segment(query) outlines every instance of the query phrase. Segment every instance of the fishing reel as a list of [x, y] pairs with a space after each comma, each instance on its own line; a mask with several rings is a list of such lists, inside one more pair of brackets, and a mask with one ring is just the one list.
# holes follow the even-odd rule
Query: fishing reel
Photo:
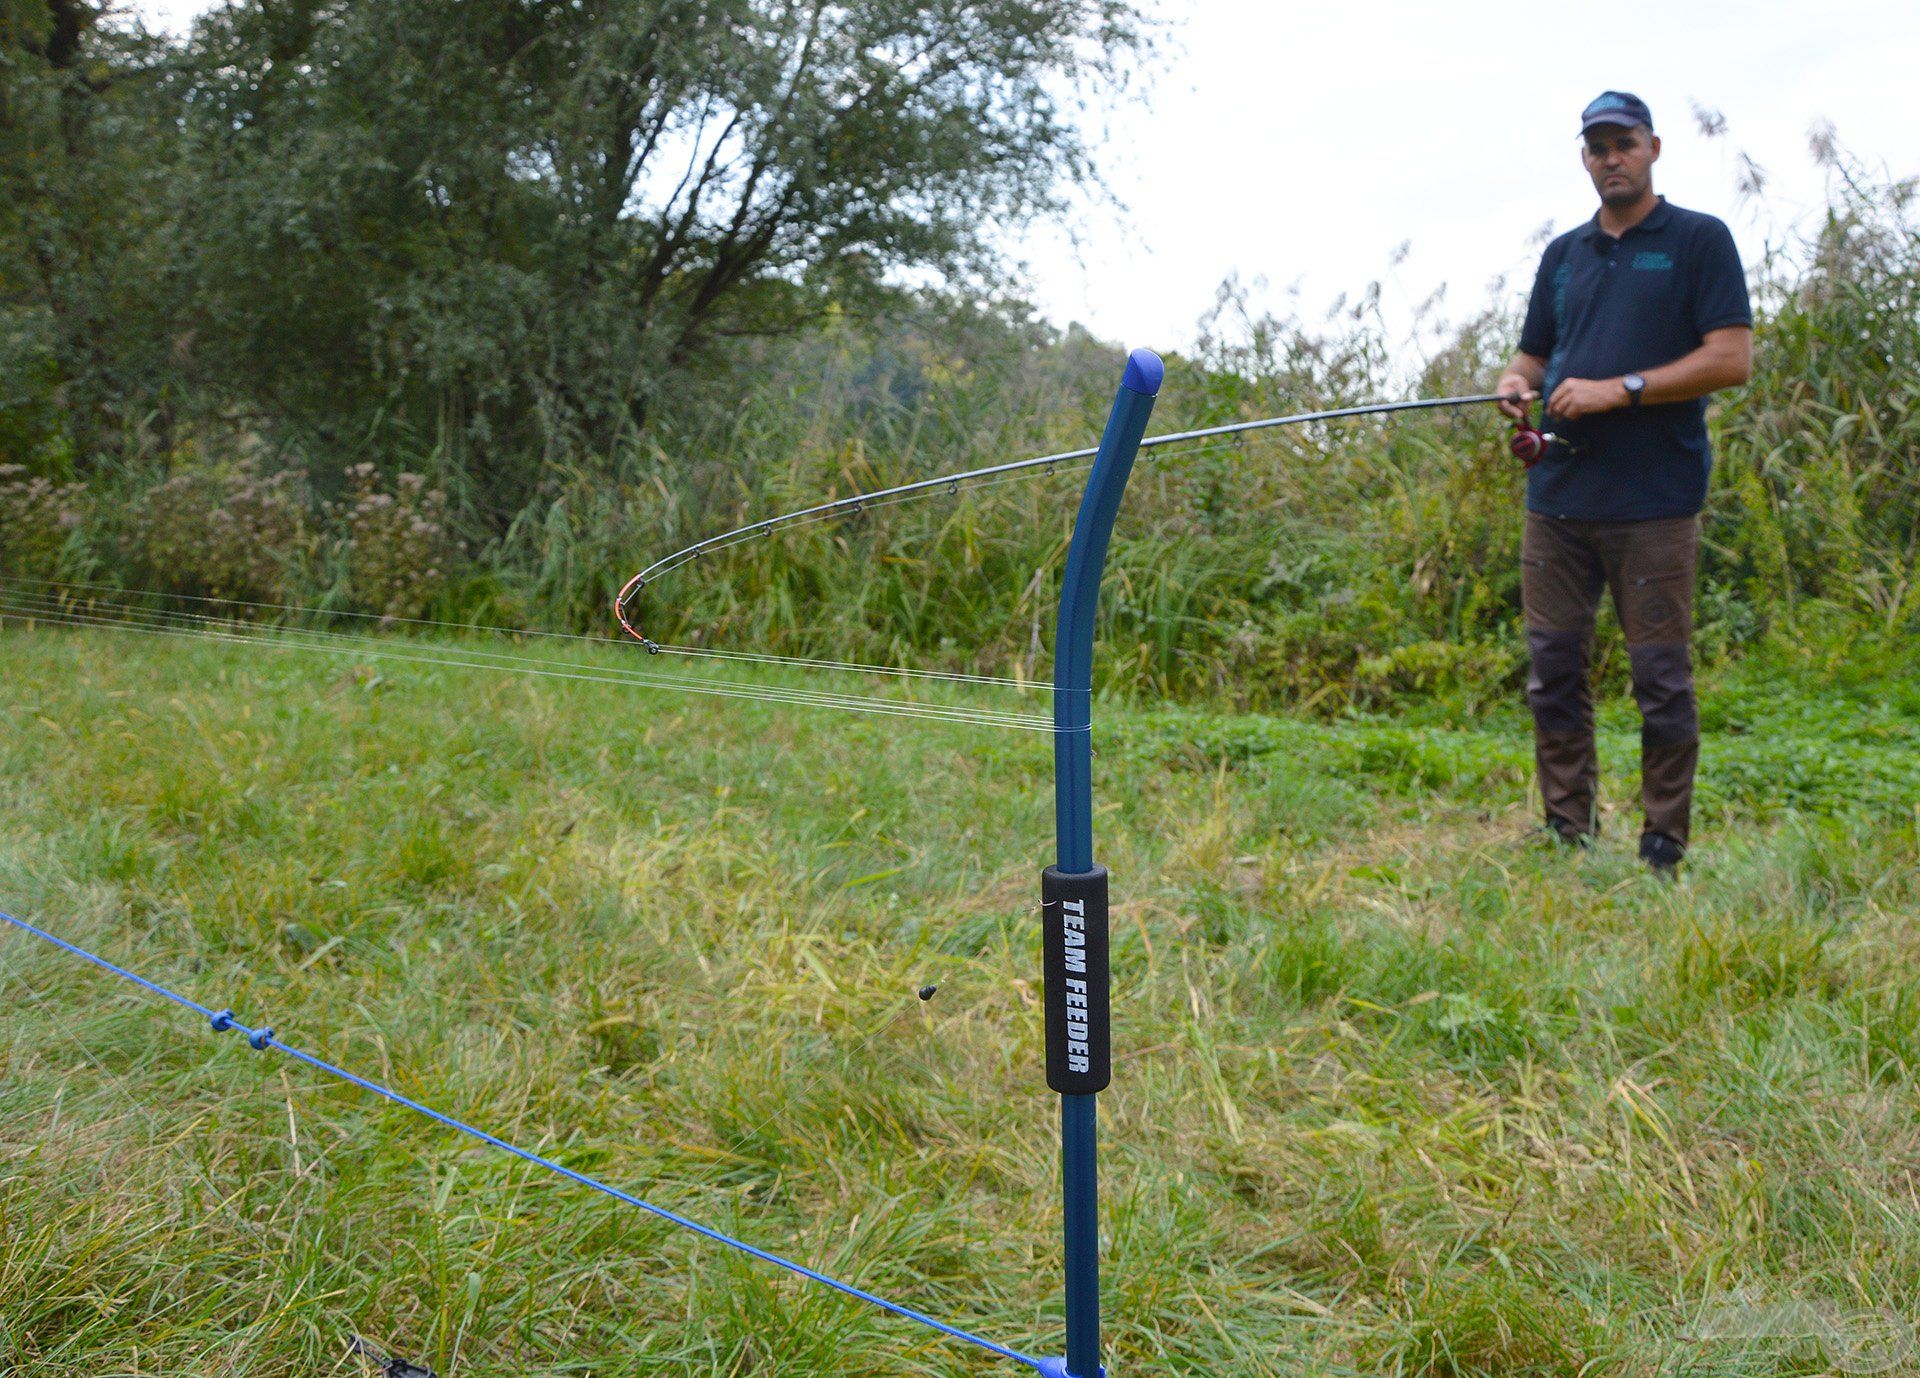
[[1509, 441], [1510, 452], [1529, 470], [1546, 457], [1551, 447], [1557, 443], [1571, 452], [1577, 452], [1580, 446], [1551, 431], [1545, 431], [1524, 420], [1516, 420]]

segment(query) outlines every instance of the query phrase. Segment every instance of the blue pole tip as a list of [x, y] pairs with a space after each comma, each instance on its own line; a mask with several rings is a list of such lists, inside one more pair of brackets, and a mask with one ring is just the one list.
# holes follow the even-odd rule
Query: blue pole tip
[[1150, 350], [1142, 348], [1130, 352], [1122, 381], [1122, 386], [1138, 394], [1151, 397], [1156, 396], [1164, 379], [1165, 367], [1158, 355]]

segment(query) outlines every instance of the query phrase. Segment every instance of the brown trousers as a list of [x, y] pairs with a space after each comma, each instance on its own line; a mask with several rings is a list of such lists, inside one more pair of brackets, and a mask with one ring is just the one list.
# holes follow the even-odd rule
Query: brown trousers
[[1646, 829], [1686, 843], [1700, 739], [1690, 657], [1693, 599], [1699, 559], [1700, 518], [1692, 517], [1632, 522], [1591, 522], [1559, 519], [1528, 512], [1522, 544], [1522, 589], [1530, 662], [1527, 692], [1534, 719], [1539, 784], [1549, 821], [1560, 820], [1586, 835], [1598, 831], [1598, 771], [1589, 670], [1597, 612], [1603, 591], [1610, 590], [1628, 648], [1634, 695], [1642, 716], [1642, 798]]

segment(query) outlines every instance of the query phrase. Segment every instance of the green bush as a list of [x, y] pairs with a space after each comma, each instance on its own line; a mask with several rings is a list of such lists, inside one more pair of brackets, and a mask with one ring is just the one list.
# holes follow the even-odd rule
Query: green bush
[[244, 459], [224, 468], [189, 467], [145, 491], [133, 501], [127, 539], [137, 576], [148, 588], [193, 596], [268, 603], [293, 601], [299, 564], [310, 554], [309, 502], [305, 477], [297, 469], [263, 474], [253, 459]]
[[85, 487], [78, 483], [62, 484], [31, 474], [21, 465], [0, 464], [0, 574], [47, 578], [57, 574], [60, 554], [81, 522]]
[[340, 546], [351, 600], [358, 606], [386, 617], [417, 618], [443, 597], [452, 580], [459, 549], [449, 524], [447, 499], [443, 491], [429, 488], [423, 475], [407, 471], [397, 475], [390, 489], [383, 485], [374, 464], [364, 463], [348, 469], [349, 496], [333, 509], [340, 525]]

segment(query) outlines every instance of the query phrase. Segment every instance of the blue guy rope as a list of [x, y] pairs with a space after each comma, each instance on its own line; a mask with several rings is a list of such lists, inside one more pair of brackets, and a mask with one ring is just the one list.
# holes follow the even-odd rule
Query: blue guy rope
[[269, 1027], [250, 1027], [238, 1021], [229, 1009], [215, 1010], [12, 915], [0, 911], [0, 919], [95, 966], [206, 1018], [214, 1032], [238, 1031], [252, 1048], [261, 1052], [271, 1047], [318, 1071], [358, 1087], [537, 1166], [736, 1251], [919, 1324], [945, 1336], [1034, 1369], [1045, 1378], [1065, 1378], [1060, 1360], [1027, 1355], [728, 1235], [516, 1145], [286, 1043]]
[[1042, 875], [1042, 924], [1048, 1085], [1060, 1094], [1066, 1338], [1062, 1378], [1102, 1378], [1100, 1312], [1096, 1096], [1111, 1080], [1107, 872], [1093, 860], [1091, 757], [1092, 655], [1099, 588], [1114, 522], [1165, 372], [1162, 362], [1151, 350], [1137, 349], [1129, 356], [1078, 512], [1067, 558], [1059, 610], [1054, 669], [1056, 860]]

